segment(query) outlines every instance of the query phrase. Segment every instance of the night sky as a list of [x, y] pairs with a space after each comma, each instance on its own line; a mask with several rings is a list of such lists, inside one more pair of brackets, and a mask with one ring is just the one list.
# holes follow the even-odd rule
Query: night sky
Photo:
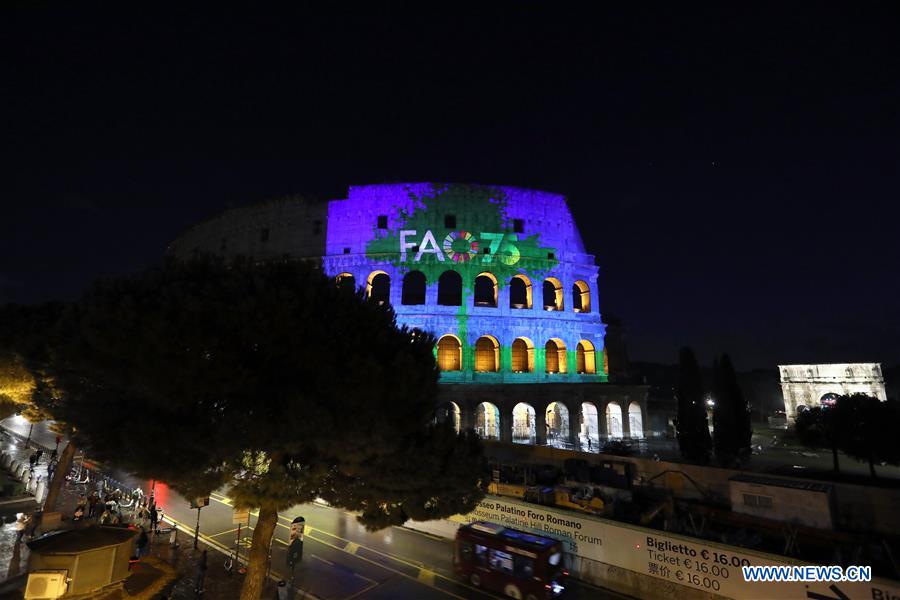
[[0, 7], [0, 137], [4, 146], [0, 251], [0, 301], [32, 302], [74, 298], [97, 276], [131, 272], [160, 260], [167, 243], [188, 225], [228, 207], [298, 192], [325, 199], [343, 197], [349, 184], [420, 180], [508, 184], [566, 193], [588, 249], [600, 264], [600, 310], [624, 321], [631, 358], [674, 363], [680, 345], [693, 345], [704, 363], [723, 350], [731, 353], [739, 369], [771, 368], [780, 362], [875, 361], [900, 364], [900, 305], [897, 282], [900, 176], [900, 52], [894, 3], [801, 3], [689, 6], [584, 12], [550, 3], [502, 3], [486, 9], [422, 13], [381, 2], [362, 13], [348, 5], [331, 14], [257, 13], [249, 2], [240, 9], [136, 7], [132, 2], [95, 11], [76, 3], [28, 2]]

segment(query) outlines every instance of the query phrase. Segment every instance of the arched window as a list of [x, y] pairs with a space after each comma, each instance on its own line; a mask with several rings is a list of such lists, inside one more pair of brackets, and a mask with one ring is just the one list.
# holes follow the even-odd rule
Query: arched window
[[481, 273], [475, 278], [474, 287], [474, 306], [497, 308], [497, 280], [491, 273]]
[[830, 407], [836, 405], [837, 401], [840, 396], [837, 393], [831, 392], [823, 395], [820, 399], [820, 405], [827, 407]]
[[536, 440], [536, 424], [535, 411], [533, 407], [526, 403], [519, 403], [513, 408], [512, 439], [513, 443], [530, 444], [534, 444]]
[[585, 313], [590, 312], [591, 308], [590, 303], [590, 287], [583, 281], [579, 280], [574, 283], [572, 288], [573, 306], [574, 312]]
[[545, 364], [547, 373], [567, 373], [566, 354], [566, 349], [564, 343], [559, 339], [551, 339], [545, 345]]
[[383, 271], [373, 271], [369, 276], [367, 280], [366, 292], [369, 299], [380, 304], [388, 303], [390, 298], [390, 277]]
[[547, 445], [557, 447], [564, 448], [568, 447], [569, 427], [569, 412], [566, 406], [558, 402], [553, 402], [547, 408], [546, 415]]
[[436, 416], [436, 420], [443, 423], [448, 422], [452, 424], [456, 432], [459, 433], [461, 429], [461, 411], [459, 406], [455, 403], [451, 401], [446, 403], [438, 409]]
[[610, 402], [607, 406], [606, 410], [607, 428], [607, 436], [610, 438], [623, 438], [622, 413], [620, 405], [615, 402]]
[[476, 341], [475, 348], [475, 371], [480, 372], [495, 372], [499, 370], [499, 345], [496, 339], [490, 336], [482, 336]]
[[425, 304], [426, 300], [426, 276], [420, 271], [411, 271], [404, 276], [402, 285], [401, 304], [406, 305], [418, 305]]
[[593, 344], [589, 341], [585, 340], [581, 340], [578, 344], [576, 350], [576, 371], [580, 374], [596, 374], [596, 369], [595, 352]]
[[532, 309], [532, 285], [529, 279], [525, 276], [520, 274], [513, 277], [510, 281], [510, 309]]
[[628, 409], [629, 417], [630, 438], [641, 439], [643, 438], [643, 424], [642, 411], [640, 405], [636, 402], [631, 402]]
[[499, 411], [496, 405], [489, 402], [482, 402], [476, 407], [475, 422], [475, 432], [483, 439], [499, 440], [500, 422]]
[[438, 304], [445, 306], [460, 306], [462, 303], [462, 278], [456, 271], [448, 270], [441, 274], [438, 281]]
[[563, 294], [561, 282], [555, 278], [547, 278], [543, 284], [543, 302], [544, 310], [551, 311], [563, 311]]
[[532, 342], [526, 338], [518, 338], [513, 341], [511, 349], [511, 370], [515, 373], [533, 372], [534, 368], [534, 347]]
[[340, 274], [336, 276], [335, 280], [337, 285], [339, 289], [353, 293], [356, 291], [355, 280], [354, 276], [350, 273], [345, 272]]
[[441, 371], [459, 371], [461, 368], [462, 357], [461, 356], [461, 345], [459, 340], [454, 336], [449, 334], [440, 338], [437, 345], [437, 360], [438, 366]]
[[582, 402], [582, 414], [580, 438], [582, 449], [591, 452], [599, 452], [599, 424], [597, 408], [593, 403], [587, 402]]

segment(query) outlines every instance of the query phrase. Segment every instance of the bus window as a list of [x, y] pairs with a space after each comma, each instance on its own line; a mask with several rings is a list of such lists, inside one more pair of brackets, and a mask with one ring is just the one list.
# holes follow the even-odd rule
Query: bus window
[[471, 561], [473, 558], [473, 551], [471, 543], [464, 542], [460, 544], [460, 556], [463, 561]]
[[534, 562], [531, 558], [518, 555], [514, 556], [515, 570], [515, 575], [520, 578], [531, 579], [534, 575]]
[[477, 563], [483, 566], [487, 566], [487, 547], [483, 545], [475, 544], [475, 557]]
[[491, 569], [509, 575], [513, 574], [513, 559], [512, 554], [499, 550], [492, 550], [490, 552], [490, 565]]

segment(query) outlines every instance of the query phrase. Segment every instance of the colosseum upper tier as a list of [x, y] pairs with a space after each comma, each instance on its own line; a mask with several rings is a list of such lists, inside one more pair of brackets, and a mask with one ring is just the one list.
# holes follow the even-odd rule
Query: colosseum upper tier
[[604, 328], [598, 306], [597, 269], [593, 255], [587, 254], [564, 195], [511, 187], [430, 183], [406, 183], [351, 186], [347, 198], [318, 203], [292, 198], [233, 209], [189, 229], [170, 245], [169, 253], [185, 259], [200, 253], [250, 257], [258, 261], [282, 258], [314, 259], [341, 285], [362, 287], [372, 300], [392, 304], [399, 323], [429, 331], [438, 338], [436, 352], [442, 383], [605, 382]]

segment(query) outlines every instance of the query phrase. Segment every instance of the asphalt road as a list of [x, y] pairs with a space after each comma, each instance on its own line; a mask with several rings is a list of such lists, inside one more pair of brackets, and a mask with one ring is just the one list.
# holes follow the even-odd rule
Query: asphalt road
[[[295, 598], [303, 598], [305, 592], [326, 600], [427, 599], [477, 599], [498, 597], [470, 586], [452, 573], [452, 545], [449, 540], [401, 527], [393, 527], [377, 532], [367, 532], [349, 512], [315, 503], [295, 507], [280, 514], [271, 552], [271, 569], [277, 577], [290, 581], [292, 576], [287, 564], [287, 550], [290, 524], [295, 516], [306, 518], [306, 533], [302, 560], [295, 568], [293, 574]], [[228, 554], [238, 546], [238, 526], [233, 523], [233, 509], [226, 496], [215, 492], [210, 498], [210, 505], [200, 510], [200, 538]], [[191, 545], [198, 512], [186, 500], [162, 483], [137, 481], [123, 474], [113, 472], [112, 477], [129, 485], [141, 486], [148, 495], [151, 488], [167, 519], [179, 525], [178, 543]], [[625, 596], [571, 579], [567, 599], [621, 599]], [[32, 440], [53, 448], [55, 435], [42, 424], [33, 427]], [[243, 556], [247, 553], [256, 518], [251, 512], [249, 527], [241, 527], [240, 549]], [[23, 436], [28, 436], [29, 425], [22, 419], [11, 418], [4, 421], [2, 426]], [[210, 568], [224, 568], [226, 554], [210, 555]], [[156, 537], [153, 543], [168, 543], [168, 537]]]

